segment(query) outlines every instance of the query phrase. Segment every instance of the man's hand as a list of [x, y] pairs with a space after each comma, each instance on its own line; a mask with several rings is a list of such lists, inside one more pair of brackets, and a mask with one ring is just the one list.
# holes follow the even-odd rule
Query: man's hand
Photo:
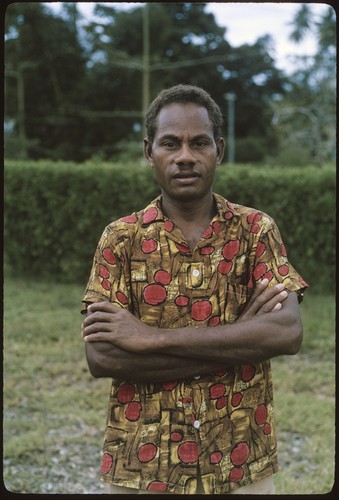
[[109, 342], [123, 349], [128, 349], [128, 352], [141, 353], [147, 350], [148, 344], [147, 339], [151, 340], [149, 335], [150, 331], [150, 327], [141, 322], [139, 319], [128, 311], [117, 306], [109, 302], [98, 302], [91, 304], [88, 308], [88, 313], [82, 325], [82, 334], [85, 340], [91, 342], [100, 341]]
[[280, 310], [283, 302], [288, 297], [288, 292], [284, 288], [283, 284], [278, 284], [272, 287], [268, 287], [269, 280], [265, 279], [257, 284], [253, 294], [238, 318], [238, 321], [244, 321], [253, 318], [254, 316]]

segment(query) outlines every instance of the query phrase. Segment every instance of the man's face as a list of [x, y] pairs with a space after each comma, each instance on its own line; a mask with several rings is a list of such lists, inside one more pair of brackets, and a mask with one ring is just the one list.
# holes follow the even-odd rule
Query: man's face
[[216, 166], [222, 159], [224, 148], [224, 143], [222, 139], [215, 141], [213, 131], [213, 127], [206, 109], [202, 106], [192, 103], [183, 104], [179, 103], [173, 103], [163, 108], [158, 115], [155, 137], [152, 144], [145, 139], [145, 154], [149, 163], [154, 169], [156, 179], [162, 190], [163, 195], [172, 200], [183, 201], [199, 200], [208, 193], [212, 193], [212, 187]]

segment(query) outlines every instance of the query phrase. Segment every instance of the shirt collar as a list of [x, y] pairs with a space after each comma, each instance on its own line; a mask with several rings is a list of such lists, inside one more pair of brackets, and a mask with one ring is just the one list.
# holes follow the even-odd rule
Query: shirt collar
[[[142, 221], [143, 225], [148, 225], [157, 222], [169, 220], [164, 214], [162, 210], [161, 204], [161, 200], [162, 196], [160, 195], [152, 201], [142, 212]], [[216, 202], [217, 210], [217, 214], [214, 219], [225, 222], [234, 216], [239, 215], [237, 209], [237, 205], [233, 204], [219, 194], [213, 193], [213, 196]]]

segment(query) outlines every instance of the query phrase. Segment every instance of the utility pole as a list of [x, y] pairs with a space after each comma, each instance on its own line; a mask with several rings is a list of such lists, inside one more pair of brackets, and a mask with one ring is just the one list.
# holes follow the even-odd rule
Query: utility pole
[[143, 125], [143, 132], [145, 138], [146, 134], [146, 115], [147, 109], [149, 105], [150, 99], [150, 46], [149, 23], [149, 9], [148, 2], [145, 2], [143, 9], [143, 94], [142, 103]]
[[228, 105], [227, 112], [228, 110], [228, 142], [227, 146], [228, 152], [227, 159], [228, 163], [234, 163], [235, 159], [235, 146], [234, 133], [235, 111], [235, 104], [236, 97], [235, 93], [230, 92], [223, 95], [227, 101]]

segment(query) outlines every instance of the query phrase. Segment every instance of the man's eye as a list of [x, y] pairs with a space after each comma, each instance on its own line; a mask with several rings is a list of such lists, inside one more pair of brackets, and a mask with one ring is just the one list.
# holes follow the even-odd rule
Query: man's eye
[[194, 143], [194, 146], [198, 148], [201, 148], [206, 146], [208, 144], [204, 141], [198, 141]]

